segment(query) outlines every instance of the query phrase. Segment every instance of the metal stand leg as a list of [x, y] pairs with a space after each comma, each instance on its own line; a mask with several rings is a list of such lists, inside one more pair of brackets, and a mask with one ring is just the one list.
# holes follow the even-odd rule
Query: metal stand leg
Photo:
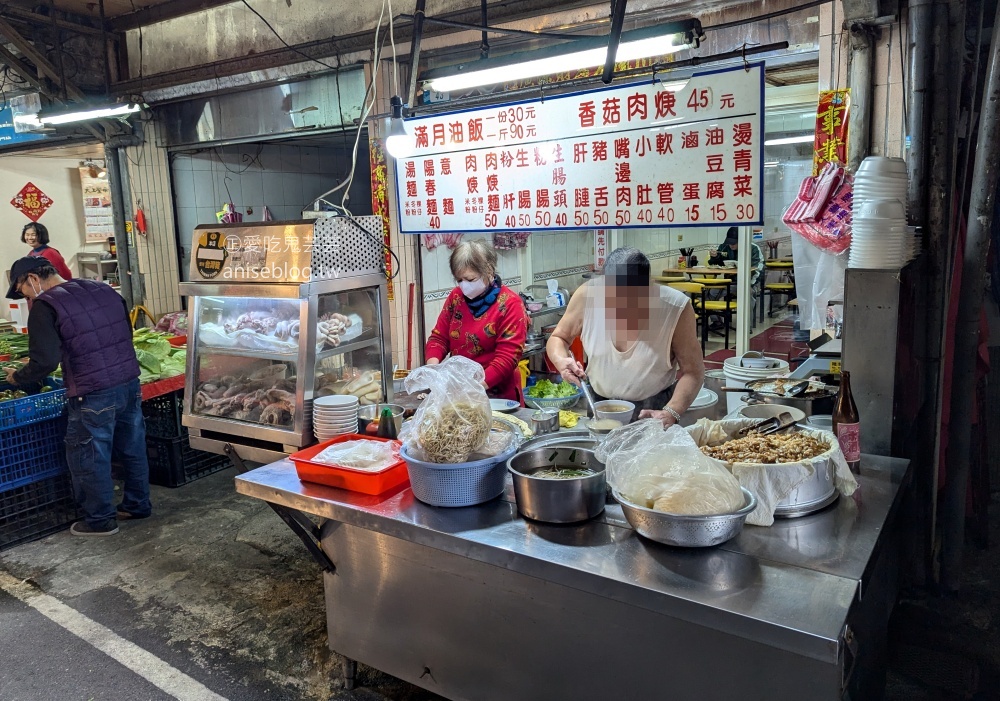
[[343, 668], [343, 680], [345, 690], [354, 690], [356, 682], [357, 662], [351, 659], [345, 658]]
[[[281, 518], [303, 543], [314, 559], [325, 572], [333, 573], [337, 570], [335, 566], [322, 549], [320, 543], [320, 529], [302, 512], [283, 506], [268, 502], [269, 507]], [[249, 470], [231, 444], [226, 444], [223, 449], [241, 475]]]

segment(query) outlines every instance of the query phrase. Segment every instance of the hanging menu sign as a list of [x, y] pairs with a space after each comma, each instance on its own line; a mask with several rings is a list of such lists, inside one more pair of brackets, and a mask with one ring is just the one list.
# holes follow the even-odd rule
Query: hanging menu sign
[[469, 232], [484, 231], [749, 225], [762, 223], [763, 145], [763, 63], [730, 69], [702, 73], [680, 83], [645, 82], [488, 108], [405, 120], [410, 153], [396, 159], [397, 208], [402, 233]]
[[114, 235], [110, 184], [105, 170], [94, 166], [84, 166], [79, 168], [83, 197], [83, 203], [85, 219], [84, 224], [87, 242], [104, 241], [109, 237]]

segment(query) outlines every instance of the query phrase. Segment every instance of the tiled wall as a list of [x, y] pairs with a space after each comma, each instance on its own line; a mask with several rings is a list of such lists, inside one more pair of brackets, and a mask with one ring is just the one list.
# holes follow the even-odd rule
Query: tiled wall
[[[449, 293], [456, 286], [450, 270], [449, 259], [451, 252], [444, 244], [438, 246], [433, 250], [429, 250], [421, 244], [420, 237], [412, 235], [402, 235], [402, 240], [419, 250], [423, 275], [423, 310], [425, 322], [425, 339], [430, 333], [444, 305], [444, 301]], [[528, 249], [516, 249], [508, 251], [498, 251], [498, 272], [505, 284], [515, 291], [519, 292], [530, 283], [523, 278], [527, 263]], [[469, 234], [468, 239], [483, 238], [478, 234]]]
[[[231, 197], [244, 222], [262, 221], [264, 204], [268, 207], [273, 220], [300, 220], [303, 209], [310, 209], [313, 200], [342, 181], [350, 167], [350, 151], [342, 147], [314, 147], [287, 145], [263, 145], [247, 144], [171, 154], [171, 168], [177, 215], [177, 226], [184, 262], [183, 278], [187, 280], [187, 266], [192, 232], [197, 225], [217, 222], [216, 214]], [[366, 139], [362, 139], [358, 150], [361, 157], [351, 189], [349, 207], [353, 213], [360, 215], [372, 213]], [[340, 192], [331, 197], [335, 204], [340, 204]]]
[[147, 140], [142, 146], [127, 148], [129, 181], [133, 202], [125, 209], [133, 213], [141, 205], [147, 224], [147, 236], [135, 236], [140, 271], [143, 276], [146, 308], [156, 317], [182, 308], [178, 290], [179, 268], [169, 170], [166, 151]]

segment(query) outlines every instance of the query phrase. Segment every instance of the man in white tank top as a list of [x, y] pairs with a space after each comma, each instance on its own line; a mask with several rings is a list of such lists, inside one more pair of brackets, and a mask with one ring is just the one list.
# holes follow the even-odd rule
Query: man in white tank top
[[[547, 342], [547, 354], [564, 379], [575, 384], [588, 378], [596, 393], [603, 398], [628, 400], [640, 408], [639, 418], [658, 418], [667, 427], [678, 421], [700, 392], [704, 377], [704, 364], [696, 329], [696, 316], [686, 295], [676, 290], [651, 283], [649, 259], [636, 248], [618, 248], [608, 256], [603, 277], [589, 281], [575, 292], [563, 317]], [[568, 348], [579, 335], [588, 361], [586, 370], [575, 359]]]

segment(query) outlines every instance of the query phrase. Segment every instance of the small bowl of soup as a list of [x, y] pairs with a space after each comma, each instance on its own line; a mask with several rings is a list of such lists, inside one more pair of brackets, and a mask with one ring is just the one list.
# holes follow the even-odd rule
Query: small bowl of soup
[[597, 414], [595, 418], [599, 420], [610, 420], [617, 421], [624, 425], [631, 422], [636, 408], [634, 404], [628, 401], [611, 399], [596, 402], [594, 406]]

